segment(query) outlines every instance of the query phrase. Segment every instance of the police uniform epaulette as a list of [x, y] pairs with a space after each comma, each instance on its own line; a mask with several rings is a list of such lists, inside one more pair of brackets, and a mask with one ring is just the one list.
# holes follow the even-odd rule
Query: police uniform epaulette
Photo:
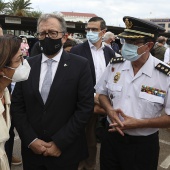
[[167, 75], [168, 76], [170, 76], [170, 67], [169, 67], [162, 63], [157, 64], [155, 67], [155, 68], [161, 72]]
[[110, 64], [119, 63], [124, 62], [126, 60], [122, 57], [115, 57], [110, 60]]

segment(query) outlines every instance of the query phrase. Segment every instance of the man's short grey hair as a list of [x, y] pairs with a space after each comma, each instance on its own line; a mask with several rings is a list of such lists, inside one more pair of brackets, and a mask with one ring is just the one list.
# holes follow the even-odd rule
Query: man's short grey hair
[[38, 30], [38, 29], [40, 22], [45, 21], [46, 21], [50, 18], [54, 18], [58, 20], [60, 24], [61, 28], [61, 31], [65, 33], [67, 32], [67, 30], [66, 23], [64, 19], [60, 13], [44, 13], [46, 14], [42, 14], [39, 18], [37, 24], [37, 32]]
[[158, 42], [159, 43], [164, 44], [166, 42], [166, 38], [163, 36], [159, 36], [157, 40]]
[[114, 38], [115, 37], [114, 33], [113, 33], [109, 31], [105, 33], [103, 39], [105, 41], [109, 40], [110, 38]]

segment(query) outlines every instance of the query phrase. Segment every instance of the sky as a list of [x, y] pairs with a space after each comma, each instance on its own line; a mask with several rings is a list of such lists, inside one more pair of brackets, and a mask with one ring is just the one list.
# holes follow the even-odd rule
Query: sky
[[112, 26], [119, 26], [124, 27], [124, 22], [123, 24], [122, 18], [125, 16], [130, 16], [140, 18], [170, 18], [170, 1], [168, 0], [31, 0], [32, 5], [31, 6], [37, 11], [42, 11], [43, 13], [50, 12], [61, 12], [59, 11], [66, 12], [74, 12], [89, 13], [93, 13], [100, 17], [101, 17], [105, 20], [107, 25]]

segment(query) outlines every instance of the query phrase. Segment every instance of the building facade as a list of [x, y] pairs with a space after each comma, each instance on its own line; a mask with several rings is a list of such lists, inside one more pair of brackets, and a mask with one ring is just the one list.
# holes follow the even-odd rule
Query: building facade
[[60, 12], [63, 16], [66, 21], [77, 22], [87, 23], [90, 18], [94, 17], [98, 16], [97, 15], [90, 13], [85, 13], [71, 12]]
[[151, 18], [149, 19], [145, 19], [151, 21], [161, 26], [166, 29], [166, 32], [169, 33], [170, 33], [170, 18]]

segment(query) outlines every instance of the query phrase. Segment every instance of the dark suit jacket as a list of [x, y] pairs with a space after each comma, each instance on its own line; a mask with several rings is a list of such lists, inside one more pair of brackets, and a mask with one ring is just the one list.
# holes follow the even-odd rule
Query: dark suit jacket
[[[95, 68], [93, 60], [92, 55], [88, 41], [85, 42], [81, 44], [77, 44], [79, 45], [73, 47], [70, 52], [71, 53], [76, 54], [88, 59], [90, 63], [90, 66], [93, 79], [93, 86], [97, 85], [96, 84], [96, 81]], [[106, 67], [107, 66], [109, 62], [111, 59], [111, 58], [115, 57], [115, 54], [113, 50], [106, 46], [105, 46], [103, 50], [104, 50], [104, 55], [106, 63]]]
[[[41, 62], [42, 57], [41, 54], [29, 59], [28, 61], [31, 67], [31, 71], [27, 81], [17, 83], [13, 92], [11, 110], [15, 126], [18, 132], [22, 142], [22, 153], [25, 160], [33, 161], [37, 164], [45, 163], [52, 168], [56, 165], [67, 165], [78, 162], [88, 156], [85, 135], [85, 127], [87, 122], [91, 115], [93, 109], [94, 103], [93, 84], [88, 60], [76, 55], [67, 53], [63, 51], [51, 88], [46, 104], [44, 104], [39, 91], [39, 82]], [[47, 142], [52, 141], [61, 149], [62, 153], [59, 158], [51, 157], [43, 157], [43, 156], [34, 154], [28, 146], [36, 137]]]

